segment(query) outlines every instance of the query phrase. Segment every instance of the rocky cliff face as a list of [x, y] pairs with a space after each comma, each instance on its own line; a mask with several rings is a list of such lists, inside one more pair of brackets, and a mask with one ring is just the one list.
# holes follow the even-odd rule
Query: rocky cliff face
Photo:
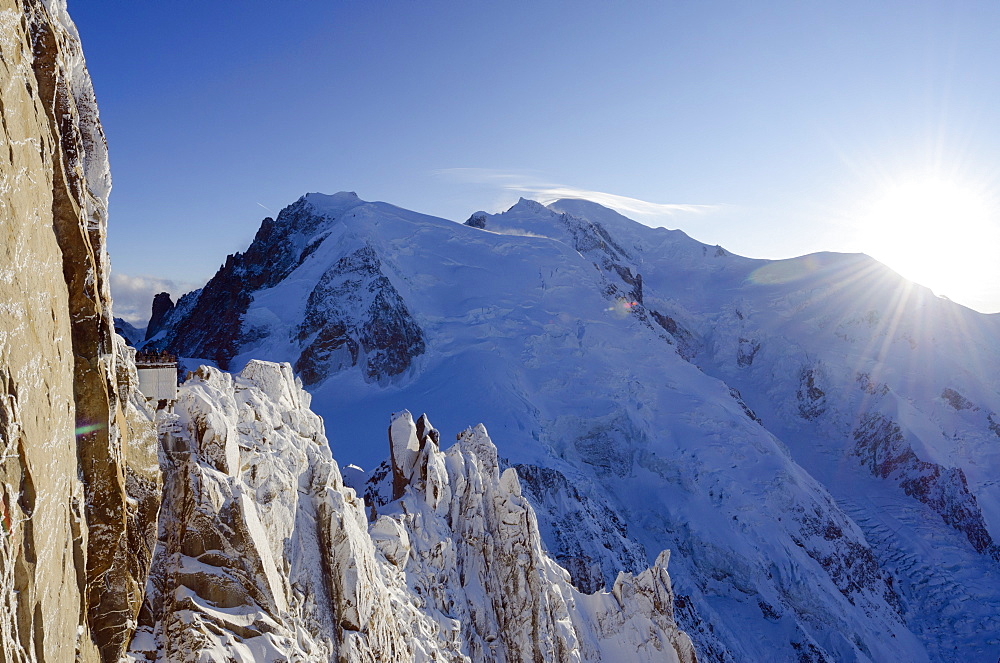
[[500, 471], [495, 447], [481, 426], [464, 431], [451, 449], [442, 451], [426, 417], [415, 423], [407, 411], [395, 416], [389, 430], [398, 498], [383, 505], [369, 526], [362, 500], [344, 484], [322, 429], [289, 365], [251, 361], [238, 376], [203, 367], [182, 388], [175, 415], [159, 415], [167, 486], [154, 569], [130, 658], [137, 661], [288, 661], [614, 661], [624, 651], [632, 661], [694, 661], [690, 641], [675, 627], [666, 552], [649, 571], [619, 575], [611, 592], [585, 595], [571, 587], [567, 574], [544, 553], [533, 511], [522, 496], [515, 470]]
[[586, 592], [594, 592], [612, 585], [619, 570], [639, 573], [646, 564], [646, 552], [642, 546], [629, 537], [627, 524], [605, 504], [587, 497], [563, 474], [556, 470], [535, 465], [522, 464], [515, 467], [522, 484], [524, 493], [534, 505], [538, 506], [537, 517], [550, 553], [570, 574], [574, 586]]
[[0, 294], [4, 323], [0, 333], [0, 443], [4, 447], [0, 474], [5, 530], [0, 549], [0, 575], [4, 607], [0, 614], [0, 651], [4, 660], [70, 660], [115, 660], [130, 638], [148, 570], [159, 498], [159, 477], [151, 416], [135, 393], [134, 372], [126, 348], [114, 340], [105, 245], [107, 195], [110, 185], [105, 142], [76, 31], [61, 0], [0, 2], [0, 51], [2, 127], [0, 157], [0, 205], [3, 209], [0, 244], [4, 249]]
[[158, 333], [173, 311], [175, 306], [170, 297], [169, 293], [162, 292], [154, 296], [151, 309], [151, 315], [148, 322], [143, 340], [149, 340]]
[[154, 342], [184, 356], [210, 360], [225, 369], [236, 355], [270, 356], [256, 347], [260, 341], [271, 342], [274, 325], [292, 325], [282, 342], [295, 352], [294, 365], [307, 384], [317, 383], [332, 373], [361, 364], [367, 381], [384, 382], [410, 369], [413, 359], [424, 352], [424, 335], [389, 278], [376, 250], [358, 242], [332, 263], [311, 261], [323, 270], [309, 276], [309, 291], [304, 294], [303, 310], [275, 318], [269, 311], [261, 317], [252, 305], [273, 287], [305, 264], [318, 251], [329, 253], [328, 239], [345, 247], [351, 244], [341, 220], [364, 203], [351, 192], [332, 197], [309, 195], [281, 211], [277, 219], [265, 218], [248, 251], [229, 256], [215, 276], [195, 295], [186, 295], [157, 329], [167, 329], [163, 339]]
[[853, 435], [856, 442], [854, 453], [873, 475], [898, 482], [907, 495], [925, 504], [939, 514], [945, 523], [963, 533], [976, 551], [1000, 560], [1000, 550], [987, 528], [976, 498], [969, 490], [966, 476], [961, 468], [948, 467], [921, 460], [907, 442], [899, 424], [876, 412], [864, 413]]
[[339, 260], [324, 274], [308, 297], [304, 318], [298, 330], [297, 337], [304, 347], [294, 367], [307, 384], [317, 383], [328, 375], [363, 362], [365, 378], [374, 380], [385, 379], [404, 372], [411, 366], [412, 358], [424, 352], [423, 332], [410, 316], [402, 299], [382, 270], [381, 260], [371, 247], [365, 246]]

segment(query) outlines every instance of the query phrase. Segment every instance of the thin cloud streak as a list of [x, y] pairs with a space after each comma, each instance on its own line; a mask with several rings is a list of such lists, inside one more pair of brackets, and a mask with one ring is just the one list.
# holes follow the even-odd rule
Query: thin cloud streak
[[526, 186], [516, 190], [544, 198], [538, 202], [547, 204], [563, 198], [580, 198], [592, 201], [620, 211], [644, 215], [672, 215], [678, 213], [705, 213], [717, 209], [718, 205], [684, 204], [668, 204], [656, 203], [610, 193], [581, 189], [565, 186], [540, 186], [534, 187]]
[[527, 174], [479, 168], [450, 168], [435, 171], [435, 174], [468, 183], [497, 186], [507, 191], [533, 198], [545, 205], [563, 198], [577, 198], [589, 200], [623, 213], [644, 216], [670, 216], [681, 213], [688, 214], [703, 214], [718, 210], [723, 205], [699, 204], [674, 204], [656, 203], [611, 193], [583, 189], [561, 184], [541, 182]]

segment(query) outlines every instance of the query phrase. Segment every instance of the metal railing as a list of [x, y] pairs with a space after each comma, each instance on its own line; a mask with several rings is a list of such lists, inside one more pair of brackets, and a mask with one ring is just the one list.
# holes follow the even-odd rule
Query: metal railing
[[136, 353], [135, 362], [137, 368], [166, 367], [176, 367], [177, 363], [177, 357], [169, 352], [163, 351], [155, 351], [147, 352], [141, 351]]

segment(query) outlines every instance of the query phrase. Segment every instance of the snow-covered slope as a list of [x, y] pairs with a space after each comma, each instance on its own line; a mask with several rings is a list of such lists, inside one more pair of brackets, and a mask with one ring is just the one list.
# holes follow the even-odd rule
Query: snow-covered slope
[[114, 329], [116, 333], [126, 340], [127, 344], [134, 347], [142, 342], [145, 334], [145, 330], [137, 328], [126, 320], [116, 317], [114, 320]]
[[686, 312], [685, 323], [699, 330], [704, 349], [695, 360], [708, 372], [736, 388], [765, 425], [789, 446], [794, 458], [829, 489], [843, 509], [861, 525], [882, 566], [894, 576], [909, 627], [921, 636], [933, 658], [951, 661], [956, 648], [979, 660], [993, 660], [1000, 652], [1000, 590], [998, 552], [1000, 485], [995, 480], [1000, 461], [1000, 378], [1000, 316], [977, 314], [907, 281], [864, 255], [819, 254], [786, 261], [747, 263], [708, 280], [715, 293], [677, 287], [691, 272], [667, 259], [650, 238], [665, 231], [649, 231], [603, 207], [583, 201], [560, 201], [551, 207], [627, 232], [650, 289], [669, 293]]
[[[503, 215], [475, 214], [464, 226], [346, 194], [309, 194], [264, 224], [247, 253], [234, 255], [163, 333], [174, 351], [237, 369], [256, 357], [291, 362], [309, 386], [317, 413], [338, 424], [330, 442], [338, 458], [373, 470], [383, 457], [382, 413], [408, 407], [432, 412], [446, 430], [460, 430], [480, 420], [500, 439], [501, 465], [517, 466], [539, 516], [546, 545], [580, 587], [609, 586], [618, 570], [637, 571], [659, 550], [671, 548], [678, 615], [705, 660], [949, 660], [949, 633], [978, 656], [1000, 648], [989, 633], [999, 594], [991, 533], [996, 531], [995, 449], [997, 398], [997, 320], [939, 300], [865, 257], [824, 254], [786, 261], [749, 260], [697, 242], [680, 232], [646, 228], [593, 203], [561, 200], [547, 208], [524, 199]], [[951, 592], [979, 598], [979, 604], [944, 601]]]
[[175, 414], [159, 413], [167, 490], [160, 521], [160, 538], [138, 632], [129, 652], [133, 661], [337, 661], [341, 662], [500, 661], [635, 661], [694, 662], [690, 640], [675, 627], [666, 552], [640, 575], [620, 574], [611, 591], [584, 595], [570, 585], [568, 575], [544, 553], [535, 518], [513, 469], [501, 472], [495, 447], [482, 426], [467, 429], [446, 453], [438, 447], [439, 434], [423, 416], [417, 423], [404, 410], [389, 425], [396, 493], [369, 526], [361, 500], [345, 485], [325, 439], [322, 421], [309, 410], [309, 396], [292, 376], [291, 366], [252, 361], [236, 376], [204, 366], [183, 385]]

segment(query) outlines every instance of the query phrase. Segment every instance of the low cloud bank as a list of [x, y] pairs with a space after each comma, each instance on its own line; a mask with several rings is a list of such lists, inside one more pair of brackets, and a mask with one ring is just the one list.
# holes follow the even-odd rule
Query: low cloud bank
[[112, 272], [111, 279], [111, 289], [113, 301], [113, 310], [115, 317], [121, 318], [140, 329], [146, 326], [150, 316], [153, 297], [160, 292], [168, 292], [174, 302], [183, 294], [199, 287], [200, 284], [170, 280], [146, 275], [130, 275]]

